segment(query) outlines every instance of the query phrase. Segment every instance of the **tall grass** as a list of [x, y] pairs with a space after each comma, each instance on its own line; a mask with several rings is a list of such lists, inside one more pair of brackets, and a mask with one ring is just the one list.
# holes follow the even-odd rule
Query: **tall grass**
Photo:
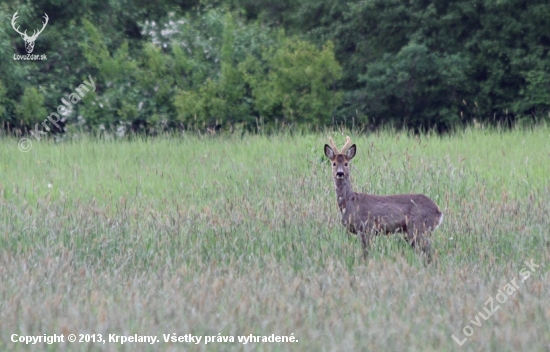
[[[0, 350], [108, 350], [377, 350], [421, 351], [482, 350], [550, 350], [549, 276], [546, 267], [550, 252], [550, 185], [550, 127], [531, 130], [518, 129], [511, 131], [468, 129], [453, 136], [415, 135], [389, 131], [368, 135], [350, 135], [359, 148], [351, 170], [355, 190], [378, 194], [423, 193], [435, 200], [446, 216], [443, 224], [432, 236], [435, 259], [428, 267], [399, 235], [377, 237], [368, 260], [362, 260], [360, 242], [340, 225], [333, 184], [322, 151], [330, 133], [321, 134], [227, 137], [169, 137], [152, 139], [114, 140], [82, 138], [61, 142], [35, 141], [30, 153], [21, 153], [14, 138], [0, 139]], [[72, 333], [159, 335], [160, 344], [73, 343], [28, 346], [11, 342], [11, 334], [38, 335]], [[161, 334], [198, 335], [295, 335], [297, 343], [214, 343], [210, 344], [164, 343]], [[485, 307], [485, 301], [520, 273], [527, 259], [541, 265], [494, 315], [478, 327], [469, 322]], [[471, 325], [475, 332], [461, 348], [450, 336], [463, 337], [463, 326]], [[339, 145], [346, 135], [332, 133]]]

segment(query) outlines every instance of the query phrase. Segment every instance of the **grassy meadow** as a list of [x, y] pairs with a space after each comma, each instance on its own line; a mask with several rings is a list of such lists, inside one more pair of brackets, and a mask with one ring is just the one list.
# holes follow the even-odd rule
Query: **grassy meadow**
[[[451, 136], [415, 135], [389, 131], [366, 135], [349, 133], [358, 150], [351, 167], [354, 190], [376, 194], [423, 193], [432, 198], [445, 214], [444, 222], [432, 236], [434, 262], [428, 266], [400, 235], [377, 237], [367, 260], [363, 260], [360, 241], [341, 227], [330, 167], [322, 152], [329, 135], [341, 146], [347, 133], [254, 135], [210, 137], [192, 135], [124, 140], [82, 138], [34, 141], [29, 153], [19, 152], [16, 138], [0, 137], [0, 351], [299, 351], [550, 351], [550, 277], [547, 264], [550, 258], [550, 127], [532, 128], [508, 131], [469, 129]], [[12, 342], [12, 335], [73, 334], [112, 335], [157, 335], [159, 343], [64, 343], [28, 345]], [[232, 336], [236, 342], [164, 342], [163, 335]], [[236, 336], [294, 336], [297, 343], [239, 343]], [[515, 278], [519, 287], [502, 303], [496, 302], [496, 295]], [[476, 315], [492, 308], [486, 303], [491, 296], [500, 307], [487, 321]], [[527, 261], [540, 265], [522, 283]], [[451, 336], [462, 342], [465, 332], [470, 335], [461, 347]]]

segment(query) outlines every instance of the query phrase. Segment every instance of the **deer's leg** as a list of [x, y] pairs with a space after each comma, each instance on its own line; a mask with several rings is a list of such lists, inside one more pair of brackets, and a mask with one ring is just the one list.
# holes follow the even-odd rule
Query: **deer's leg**
[[410, 247], [416, 248], [417, 238], [417, 232], [416, 228], [413, 224], [409, 224], [409, 226], [407, 226], [406, 235], [405, 237], [407, 241], [412, 246]]
[[411, 246], [416, 249], [421, 249], [427, 259], [428, 263], [430, 263], [432, 259], [431, 241], [429, 238], [429, 234], [424, 227], [418, 225], [417, 223], [413, 222], [407, 228], [407, 239]]
[[371, 248], [371, 244], [373, 243], [375, 237], [378, 233], [376, 230], [372, 229], [369, 231], [365, 230], [360, 232], [362, 242], [363, 252], [364, 257], [366, 257]]
[[428, 237], [429, 234], [428, 233], [424, 233], [421, 239], [421, 244], [422, 250], [426, 257], [428, 263], [431, 263], [432, 259], [432, 252], [431, 241]]
[[366, 259], [367, 258], [370, 247], [370, 238], [365, 231], [360, 231], [359, 234], [361, 238], [362, 244], [363, 254], [363, 258]]

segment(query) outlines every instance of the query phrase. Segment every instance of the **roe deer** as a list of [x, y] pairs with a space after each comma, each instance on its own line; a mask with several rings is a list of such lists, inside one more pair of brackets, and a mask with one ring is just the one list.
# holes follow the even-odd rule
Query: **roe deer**
[[354, 157], [356, 153], [356, 144], [351, 145], [350, 137], [347, 137], [346, 142], [341, 151], [338, 151], [331, 137], [329, 140], [330, 146], [325, 144], [324, 153], [332, 161], [332, 171], [334, 179], [337, 197], [337, 202], [342, 215], [342, 223], [351, 233], [360, 235], [363, 245], [364, 255], [366, 255], [368, 246], [373, 234], [403, 232], [407, 241], [414, 247], [420, 247], [430, 263], [432, 255], [431, 244], [429, 237], [431, 232], [439, 226], [443, 219], [443, 214], [432, 200], [423, 194], [405, 194], [382, 196], [353, 192], [351, 184], [349, 163]]

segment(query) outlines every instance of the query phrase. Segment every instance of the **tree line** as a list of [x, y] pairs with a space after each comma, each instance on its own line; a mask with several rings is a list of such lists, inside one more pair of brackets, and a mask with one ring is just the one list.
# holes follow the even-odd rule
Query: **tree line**
[[[328, 126], [353, 125], [371, 128], [386, 125], [402, 128], [447, 130], [474, 120], [492, 124], [533, 123], [549, 119], [550, 95], [550, 6], [547, 1], [491, 0], [423, 1], [385, 0], [342, 1], [330, 0], [233, 0], [203, 1], [163, 0], [155, 3], [138, 0], [104, 2], [92, 0], [70, 7], [53, 0], [17, 1], [6, 1], [0, 5], [0, 121], [2, 130], [21, 133], [34, 129], [87, 77], [93, 76], [98, 88], [60, 119], [64, 130], [135, 132], [153, 134], [176, 129], [193, 130], [252, 130], [297, 126], [314, 129]], [[20, 60], [27, 53], [25, 43], [11, 25], [16, 10], [18, 31], [41, 29], [44, 13], [50, 20], [37, 38], [33, 54], [47, 56], [42, 60]]]

